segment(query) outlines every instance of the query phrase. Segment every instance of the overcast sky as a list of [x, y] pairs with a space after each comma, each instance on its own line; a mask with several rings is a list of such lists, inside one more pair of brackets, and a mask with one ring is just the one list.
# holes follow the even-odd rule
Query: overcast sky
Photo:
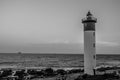
[[88, 10], [91, 10], [91, 13], [99, 20], [96, 24], [96, 33], [97, 49], [97, 53], [108, 54], [117, 53], [115, 54], [120, 53], [120, 0], [0, 0], [0, 51], [1, 53], [5, 52], [4, 53], [8, 52], [13, 53], [21, 51], [21, 52], [40, 53], [54, 53], [83, 53], [83, 24], [81, 23], [81, 19], [85, 17]]

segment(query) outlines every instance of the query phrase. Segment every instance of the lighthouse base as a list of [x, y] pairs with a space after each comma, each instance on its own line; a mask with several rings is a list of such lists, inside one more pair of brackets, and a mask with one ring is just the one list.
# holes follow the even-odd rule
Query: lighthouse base
[[95, 73], [95, 69], [91, 70], [93, 69], [85, 69], [84, 74], [93, 75], [97, 74]]

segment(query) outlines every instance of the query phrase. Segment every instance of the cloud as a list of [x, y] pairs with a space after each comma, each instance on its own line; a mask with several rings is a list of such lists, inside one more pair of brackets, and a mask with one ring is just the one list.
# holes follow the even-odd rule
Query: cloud
[[100, 45], [113, 47], [120, 46], [120, 44], [116, 42], [111, 42], [101, 41], [97, 41], [97, 44]]

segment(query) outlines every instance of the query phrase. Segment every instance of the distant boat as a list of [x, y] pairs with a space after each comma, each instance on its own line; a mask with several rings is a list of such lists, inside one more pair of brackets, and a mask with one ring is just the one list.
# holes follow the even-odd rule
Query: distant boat
[[18, 54], [22, 54], [22, 52], [18, 52]]

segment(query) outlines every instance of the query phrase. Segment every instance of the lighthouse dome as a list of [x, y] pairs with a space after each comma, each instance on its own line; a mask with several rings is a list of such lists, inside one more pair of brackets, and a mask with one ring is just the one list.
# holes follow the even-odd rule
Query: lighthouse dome
[[96, 24], [97, 20], [94, 16], [93, 18], [93, 16], [89, 10], [87, 14], [86, 13], [86, 18], [84, 18], [82, 19], [82, 23], [91, 22], [95, 22]]

